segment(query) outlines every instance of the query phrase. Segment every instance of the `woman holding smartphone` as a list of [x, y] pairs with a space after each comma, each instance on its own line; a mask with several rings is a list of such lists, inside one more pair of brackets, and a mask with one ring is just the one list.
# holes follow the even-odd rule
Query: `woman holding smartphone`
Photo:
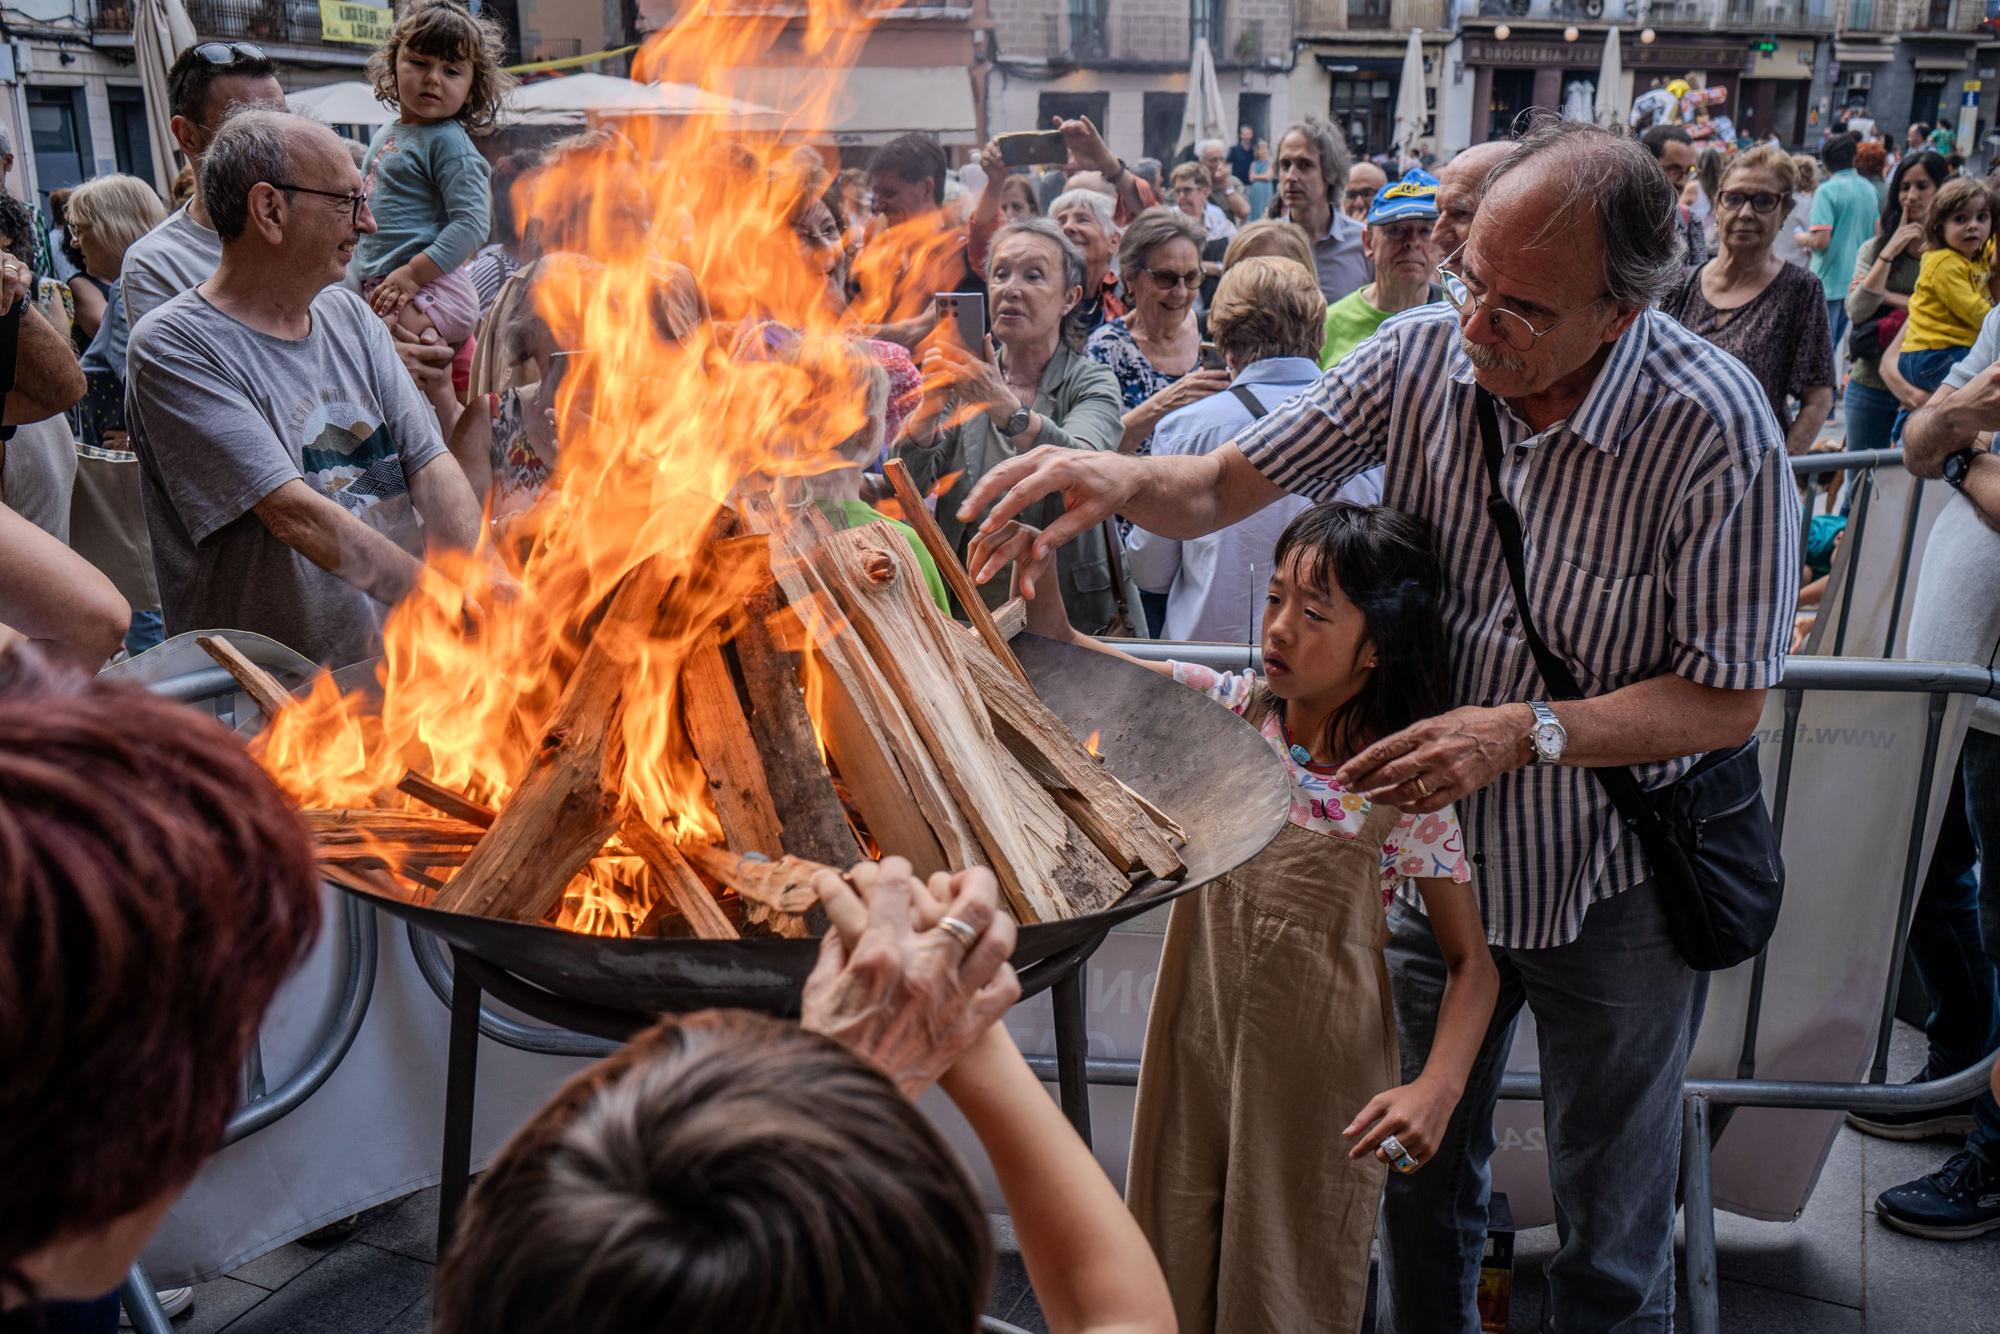
[[[1118, 383], [1108, 370], [1080, 354], [1072, 316], [1081, 299], [1085, 275], [1084, 257], [1054, 223], [1037, 217], [1007, 224], [994, 235], [986, 268], [991, 333], [972, 346], [959, 336], [954, 321], [942, 320], [922, 359], [925, 395], [893, 445], [925, 492], [948, 480], [935, 505], [939, 525], [962, 558], [972, 533], [955, 515], [960, 501], [986, 473], [1006, 459], [1041, 445], [1097, 450], [1117, 449], [1122, 431]], [[1116, 613], [1108, 551], [1101, 527], [1065, 549], [1057, 572], [1063, 600], [1076, 624], [1096, 629], [1107, 625]], [[981, 588], [989, 606], [1005, 601], [1009, 582], [1003, 573]], [[1043, 502], [1050, 515], [1062, 512], [1059, 498]]]

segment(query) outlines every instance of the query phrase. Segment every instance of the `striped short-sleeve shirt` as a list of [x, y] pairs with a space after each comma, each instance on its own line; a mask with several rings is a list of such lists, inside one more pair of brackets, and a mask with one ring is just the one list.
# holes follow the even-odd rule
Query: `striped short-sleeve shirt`
[[[1615, 344], [1588, 394], [1567, 420], [1539, 433], [1500, 404], [1502, 481], [1524, 522], [1529, 601], [1544, 639], [1569, 664], [1588, 697], [1670, 673], [1720, 689], [1762, 688], [1779, 679], [1788, 647], [1799, 584], [1799, 508], [1779, 429], [1764, 393], [1743, 365], [1657, 311], [1647, 309]], [[1386, 465], [1383, 504], [1429, 520], [1436, 530], [1446, 580], [1441, 610], [1452, 651], [1452, 703], [1490, 707], [1549, 696], [1520, 628], [1498, 539], [1484, 507], [1489, 491], [1475, 417], [1475, 385], [1453, 310], [1431, 305], [1396, 317], [1311, 388], [1239, 435], [1236, 443], [1261, 473], [1293, 492], [1324, 500], [1369, 466]], [[1638, 840], [1627, 838], [1603, 789], [1585, 769], [1530, 765], [1460, 802], [1490, 942], [1509, 948], [1543, 948], [1576, 938], [1590, 904], [1638, 884], [1648, 875]], [[1638, 767], [1640, 782], [1650, 789], [1679, 778], [1695, 761], [1688, 758]]]

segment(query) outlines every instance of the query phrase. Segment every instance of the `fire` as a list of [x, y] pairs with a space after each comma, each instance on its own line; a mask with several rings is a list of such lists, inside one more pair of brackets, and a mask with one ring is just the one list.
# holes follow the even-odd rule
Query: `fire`
[[1101, 738], [1101, 731], [1093, 730], [1085, 742], [1085, 749], [1094, 757], [1101, 758], [1100, 744]]
[[[554, 403], [561, 452], [549, 491], [475, 551], [432, 555], [419, 586], [386, 617], [376, 691], [343, 693], [322, 676], [305, 701], [277, 716], [260, 741], [260, 760], [303, 805], [334, 808], [408, 804], [394, 786], [412, 768], [487, 805], [501, 806], [535, 750], [605, 602], [642, 562], [659, 561], [672, 591], [658, 625], [613, 646], [626, 681], [624, 710], [607, 763], [607, 782], [629, 811], [671, 836], [717, 836], [718, 825], [679, 720], [678, 672], [691, 644], [746, 597], [760, 575], [753, 563], [714, 559], [711, 525], [739, 487], [772, 488], [791, 504], [804, 503], [809, 479], [841, 465], [832, 447], [863, 430], [872, 365], [854, 340], [863, 327], [913, 313], [888, 307], [891, 266], [927, 271], [951, 246], [924, 224], [864, 253], [863, 289], [884, 294], [838, 312], [793, 228], [802, 194], [825, 188], [802, 173], [797, 141], [820, 124], [871, 23], [855, 0], [810, 0], [803, 29], [786, 27], [794, 8], [744, 15], [739, 0], [698, 0], [637, 59], [634, 76], [694, 84], [757, 101], [731, 84], [736, 70], [788, 61], [772, 54], [780, 42], [803, 57], [800, 104], [782, 128], [747, 134], [718, 116], [638, 119], [557, 160], [516, 203], [541, 226], [544, 247], [586, 257], [550, 265], [535, 305], [559, 339], [574, 350]], [[560, 920], [577, 930], [625, 934], [643, 910], [619, 896], [617, 859], [602, 858], [572, 886]], [[768, 322], [791, 332], [777, 340], [759, 339]]]

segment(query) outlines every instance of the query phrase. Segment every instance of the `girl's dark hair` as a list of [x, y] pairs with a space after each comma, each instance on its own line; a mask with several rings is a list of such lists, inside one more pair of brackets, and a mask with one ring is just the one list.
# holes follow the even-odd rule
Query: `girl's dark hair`
[[727, 1010], [662, 1020], [622, 1050], [576, 1076], [507, 1144], [472, 1194], [436, 1281], [435, 1334], [620, 1334], [636, 1330], [743, 1331], [815, 1330], [823, 1334], [911, 1334], [976, 1328], [992, 1281], [994, 1243], [981, 1200], [951, 1148], [887, 1077], [832, 1040], [770, 1018]]
[[1875, 235], [1879, 248], [1901, 223], [1900, 191], [1906, 177], [1911, 171], [1920, 170], [1930, 177], [1934, 187], [1942, 187], [1952, 176], [1943, 157], [1932, 150], [1905, 155], [1891, 175]]
[[1431, 527], [1426, 521], [1386, 507], [1326, 501], [1302, 512], [1285, 528], [1276, 545], [1274, 563], [1281, 570], [1295, 553], [1300, 556], [1302, 578], [1336, 588], [1361, 612], [1377, 663], [1359, 692], [1328, 719], [1326, 741], [1332, 754], [1347, 756], [1446, 707], [1449, 658], [1440, 611], [1442, 578]]
[[371, 54], [366, 71], [378, 100], [389, 106], [398, 106], [396, 71], [397, 56], [404, 49], [437, 59], [464, 61], [472, 66], [472, 77], [465, 103], [453, 118], [471, 132], [492, 127], [504, 97], [515, 81], [503, 68], [505, 35], [496, 22], [484, 14], [474, 17], [458, 0], [422, 0], [397, 21], [385, 43]]

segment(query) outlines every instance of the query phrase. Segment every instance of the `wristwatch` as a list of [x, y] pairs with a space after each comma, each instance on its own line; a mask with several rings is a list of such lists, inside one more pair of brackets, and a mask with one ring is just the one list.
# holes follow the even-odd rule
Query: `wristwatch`
[[1553, 764], [1559, 762], [1567, 743], [1567, 732], [1552, 708], [1544, 701], [1530, 701], [1529, 705], [1535, 720], [1529, 734], [1536, 764]]
[[1976, 454], [1974, 448], [1968, 447], [1959, 450], [1946, 457], [1942, 465], [1942, 478], [1953, 488], [1962, 491]]
[[1016, 410], [1009, 416], [1002, 429], [1005, 436], [1011, 439], [1025, 431], [1031, 423], [1033, 414], [1029, 406], [1018, 406]]

